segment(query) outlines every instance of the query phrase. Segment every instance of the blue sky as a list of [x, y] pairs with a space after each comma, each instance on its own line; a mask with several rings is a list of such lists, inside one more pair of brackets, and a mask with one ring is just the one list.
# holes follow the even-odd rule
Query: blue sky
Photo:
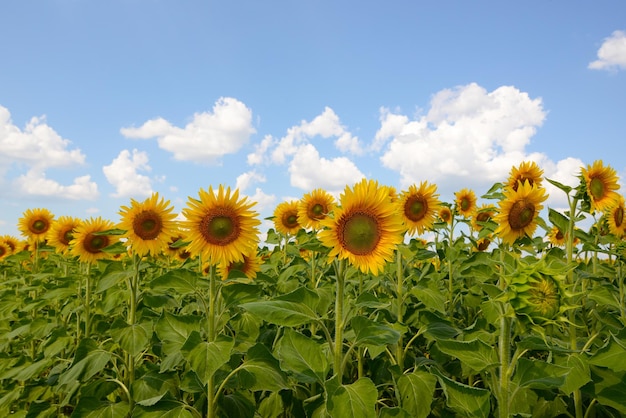
[[[57, 216], [101, 216], [117, 222], [119, 207], [156, 191], [171, 201], [178, 213], [202, 189], [222, 184], [236, 188], [256, 202], [261, 216], [270, 216], [277, 203], [322, 187], [337, 194], [364, 176], [401, 189], [425, 180], [436, 184], [442, 200], [452, 201], [454, 192], [467, 187], [482, 195], [495, 181], [504, 181], [513, 165], [534, 159], [549, 177], [574, 186], [581, 166], [600, 159], [617, 170], [621, 178], [626, 174], [626, 3], [622, 1], [401, 1], [210, 1], [112, 0], [105, 2], [70, 0], [25, 1], [0, 3], [0, 234], [18, 235], [16, 223], [26, 209], [46, 206]], [[550, 188], [550, 207], [564, 207], [564, 196]]]

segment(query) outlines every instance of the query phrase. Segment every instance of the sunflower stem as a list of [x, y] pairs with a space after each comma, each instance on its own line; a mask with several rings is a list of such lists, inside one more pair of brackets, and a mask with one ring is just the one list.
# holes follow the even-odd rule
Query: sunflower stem
[[[209, 269], [209, 306], [208, 319], [208, 337], [209, 343], [213, 343], [216, 338], [215, 314], [216, 296], [216, 275], [214, 263], [211, 263]], [[212, 374], [207, 383], [207, 418], [214, 418], [216, 415], [216, 408], [215, 401], [216, 397], [214, 376]]]
[[454, 226], [454, 215], [452, 215], [449, 225], [449, 250], [447, 256], [448, 271], [449, 301], [449, 311], [451, 316], [454, 311], [454, 305], [453, 301], [454, 297], [454, 292], [453, 269], [453, 261], [451, 258], [453, 242]]
[[85, 338], [90, 338], [90, 327], [91, 323], [90, 312], [91, 290], [90, 275], [91, 274], [90, 269], [91, 264], [86, 262], [85, 283], [85, 290], [84, 311], [85, 333]]
[[337, 283], [335, 307], [335, 326], [334, 357], [334, 371], [336, 376], [341, 380], [343, 376], [342, 364], [343, 338], [343, 330], [344, 326], [343, 321], [343, 306], [344, 298], [345, 276], [345, 260], [341, 260], [336, 264], [337, 268], [336, 275]]
[[[128, 283], [129, 293], [129, 300], [127, 322], [129, 326], [134, 326], [136, 322], [137, 296], [139, 281], [139, 271], [140, 257], [136, 254], [133, 255], [133, 266], [134, 272]], [[132, 386], [135, 380], [135, 373], [136, 363], [134, 355], [131, 353], [126, 353], [127, 359], [128, 371], [127, 382], [126, 387], [127, 385], [130, 394], [129, 399], [129, 409], [131, 412], [134, 408], [134, 398], [132, 395]]]
[[[396, 276], [397, 280], [396, 287], [397, 285], [396, 294], [396, 312], [398, 325], [402, 325], [403, 321], [403, 311], [404, 289], [404, 278], [402, 260], [402, 255], [400, 251], [396, 249]], [[402, 371], [404, 370], [404, 353], [402, 333], [401, 332], [396, 347], [396, 361]]]
[[[500, 331], [498, 343], [500, 362], [498, 409], [500, 418], [509, 418], [509, 368], [511, 360], [510, 350], [511, 340], [511, 321], [507, 314], [507, 309], [506, 305], [502, 305], [503, 307], [500, 319]], [[502, 271], [500, 278], [500, 288], [504, 293], [506, 290], [506, 283]], [[502, 247], [500, 250], [500, 263], [502, 269], [504, 265], [504, 252]]]

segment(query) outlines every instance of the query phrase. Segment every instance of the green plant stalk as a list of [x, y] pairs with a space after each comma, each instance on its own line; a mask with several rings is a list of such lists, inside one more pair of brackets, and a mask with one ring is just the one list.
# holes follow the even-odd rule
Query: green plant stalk
[[[396, 297], [396, 308], [397, 322], [400, 326], [403, 321], [403, 311], [404, 289], [404, 278], [402, 260], [402, 255], [400, 251], [396, 249], [396, 276], [397, 280]], [[396, 347], [396, 361], [402, 371], [404, 370], [404, 357], [403, 336], [401, 332]]]
[[[566, 254], [568, 266], [573, 260], [573, 247], [576, 209], [578, 202], [578, 197], [571, 198], [568, 193], [568, 200], [570, 205], [566, 246]], [[569, 324], [570, 349], [577, 350], [577, 332], [575, 322], [575, 310], [570, 310], [568, 314]], [[573, 392], [576, 418], [583, 418], [582, 392], [579, 388]], [[574, 282], [574, 273], [573, 269], [570, 269], [567, 275], [567, 284], [571, 287]]]
[[[453, 269], [453, 264], [451, 259], [449, 256], [451, 252], [450, 250], [447, 259], [448, 268], [449, 304], [449, 311], [452, 316], [454, 310], [453, 306], [454, 292]], [[449, 226], [449, 248], [451, 249], [453, 245], [454, 221], [455, 219], [453, 214]]]
[[[509, 418], [509, 381], [511, 357], [510, 353], [511, 337], [511, 320], [507, 316], [507, 312], [506, 305], [501, 305], [503, 306], [500, 319], [500, 333], [498, 339], [498, 343], [500, 366], [498, 389], [497, 396], [499, 415], [500, 418]], [[499, 284], [502, 291], [506, 293], [506, 282], [501, 274]], [[504, 265], [504, 253], [502, 247], [500, 250], [500, 263], [502, 269]]]
[[[215, 266], [211, 263], [209, 270], [209, 298], [208, 327], [208, 337], [209, 343], [215, 342], [216, 337], [215, 311], [216, 305], [216, 277]], [[214, 377], [212, 374], [207, 383], [207, 418], [215, 418], [217, 406], [215, 402], [217, 397], [216, 394]]]
[[[127, 317], [127, 322], [130, 326], [134, 326], [136, 323], [137, 299], [139, 280], [139, 270], [140, 258], [136, 253], [133, 258], [133, 267], [134, 271], [128, 283], [129, 297], [129, 301]], [[127, 366], [128, 370], [127, 383], [128, 390], [132, 393], [132, 386], [135, 380], [136, 359], [131, 353], [127, 353]], [[134, 398], [131, 393], [129, 397], [129, 407], [131, 412], [134, 410]]]
[[91, 317], [90, 313], [91, 293], [90, 267], [91, 267], [90, 263], [86, 263], [85, 282], [85, 292], [84, 309], [85, 333], [85, 338], [89, 338], [90, 336]]
[[337, 270], [336, 275], [337, 283], [335, 307], [335, 332], [334, 349], [333, 353], [334, 357], [334, 372], [339, 378], [341, 382], [343, 375], [342, 363], [343, 339], [343, 330], [344, 326], [343, 321], [343, 306], [344, 298], [345, 276], [345, 260], [340, 260], [337, 264]]

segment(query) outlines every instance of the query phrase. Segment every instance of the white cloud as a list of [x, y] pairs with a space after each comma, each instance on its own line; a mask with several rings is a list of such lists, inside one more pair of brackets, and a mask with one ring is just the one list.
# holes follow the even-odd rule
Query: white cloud
[[149, 177], [139, 173], [139, 171], [150, 171], [151, 169], [148, 163], [148, 157], [145, 152], [134, 149], [131, 154], [128, 150], [122, 150], [109, 166], [103, 166], [103, 171], [108, 181], [116, 188], [116, 192], [110, 195], [114, 197], [131, 197], [148, 196], [153, 192], [150, 179]]
[[528, 94], [510, 86], [502, 86], [490, 93], [476, 83], [445, 90], [435, 93], [431, 101], [429, 112], [413, 122], [407, 116], [395, 114], [385, 109], [381, 109], [381, 127], [376, 134], [372, 147], [380, 147], [389, 142], [381, 158], [384, 166], [400, 173], [402, 187], [422, 181], [458, 183], [459, 179], [471, 180], [475, 184], [487, 184], [503, 180], [508, 174], [510, 168], [524, 160], [541, 160], [546, 158], [541, 153], [527, 154], [525, 149], [536, 130], [544, 121], [546, 113], [543, 109], [541, 99], [530, 99]]
[[291, 185], [305, 191], [309, 191], [318, 188], [322, 188], [336, 195], [338, 191], [343, 191], [346, 185], [354, 184], [364, 177], [364, 176], [352, 161], [345, 157], [340, 157], [329, 159], [320, 157], [319, 153], [313, 145], [306, 144], [299, 147], [289, 166], [289, 171], [291, 175]]
[[266, 194], [262, 189], [257, 187], [253, 195], [242, 194], [242, 196], [247, 196], [251, 202], [256, 202], [252, 209], [257, 212], [262, 213], [273, 212], [276, 204], [276, 196], [273, 194]]
[[17, 193], [21, 195], [36, 196], [57, 197], [74, 200], [95, 200], [99, 195], [97, 184], [91, 181], [91, 177], [87, 175], [75, 178], [73, 184], [66, 186], [47, 178], [44, 172], [36, 169], [31, 169], [24, 175], [20, 176], [14, 181]]
[[196, 113], [191, 121], [183, 129], [172, 125], [166, 120], [159, 118], [147, 121], [140, 128], [121, 128], [121, 134], [128, 138], [144, 139], [156, 137], [160, 148], [172, 153], [176, 160], [216, 164], [223, 155], [236, 153], [247, 142], [251, 134], [255, 133], [255, 129], [251, 126], [252, 112], [243, 103], [233, 98], [223, 97], [216, 102], [211, 112]]
[[265, 176], [254, 171], [248, 171], [250, 172], [243, 173], [237, 177], [236, 182], [236, 188], [241, 192], [245, 190], [252, 184], [260, 182], [265, 182], [266, 180]]
[[597, 53], [598, 59], [589, 63], [588, 68], [598, 70], [611, 70], [626, 69], [626, 31], [615, 30], [610, 37], [605, 38]]
[[260, 143], [254, 145], [255, 151], [247, 155], [247, 163], [250, 165], [259, 165], [263, 163], [265, 159], [265, 156], [270, 148], [277, 143], [271, 135], [266, 135]]
[[[579, 176], [584, 165], [580, 159], [569, 157], [555, 163], [551, 161], [546, 161], [539, 163], [544, 172], [544, 177], [548, 179], [556, 181], [566, 186], [574, 188], [578, 186], [580, 181]], [[568, 208], [568, 203], [567, 196], [565, 192], [548, 182], [544, 182], [546, 190], [549, 196], [546, 205], [552, 207], [561, 207]]]

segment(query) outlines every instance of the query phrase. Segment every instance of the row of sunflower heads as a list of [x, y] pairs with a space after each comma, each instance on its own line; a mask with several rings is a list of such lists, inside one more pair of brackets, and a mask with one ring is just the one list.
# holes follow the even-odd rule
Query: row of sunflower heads
[[239, 195], [238, 189], [234, 191], [221, 185], [216, 189], [200, 190], [198, 198], [190, 198], [182, 213], [182, 220], [178, 220], [172, 204], [157, 193], [142, 201], [131, 199], [129, 206], [121, 206], [119, 212], [120, 220], [117, 224], [101, 217], [93, 217], [83, 220], [74, 217], [62, 216], [56, 219], [50, 211], [42, 208], [25, 210], [18, 223], [18, 228], [33, 248], [41, 247], [52, 248], [56, 252], [75, 257], [82, 262], [95, 264], [98, 260], [127, 255], [138, 258], [168, 256], [180, 260], [199, 259], [204, 272], [209, 272], [211, 267], [216, 267], [222, 278], [226, 278], [232, 270], [237, 270], [252, 279], [260, 269], [258, 250], [260, 221], [256, 212], [251, 209], [255, 203]]

